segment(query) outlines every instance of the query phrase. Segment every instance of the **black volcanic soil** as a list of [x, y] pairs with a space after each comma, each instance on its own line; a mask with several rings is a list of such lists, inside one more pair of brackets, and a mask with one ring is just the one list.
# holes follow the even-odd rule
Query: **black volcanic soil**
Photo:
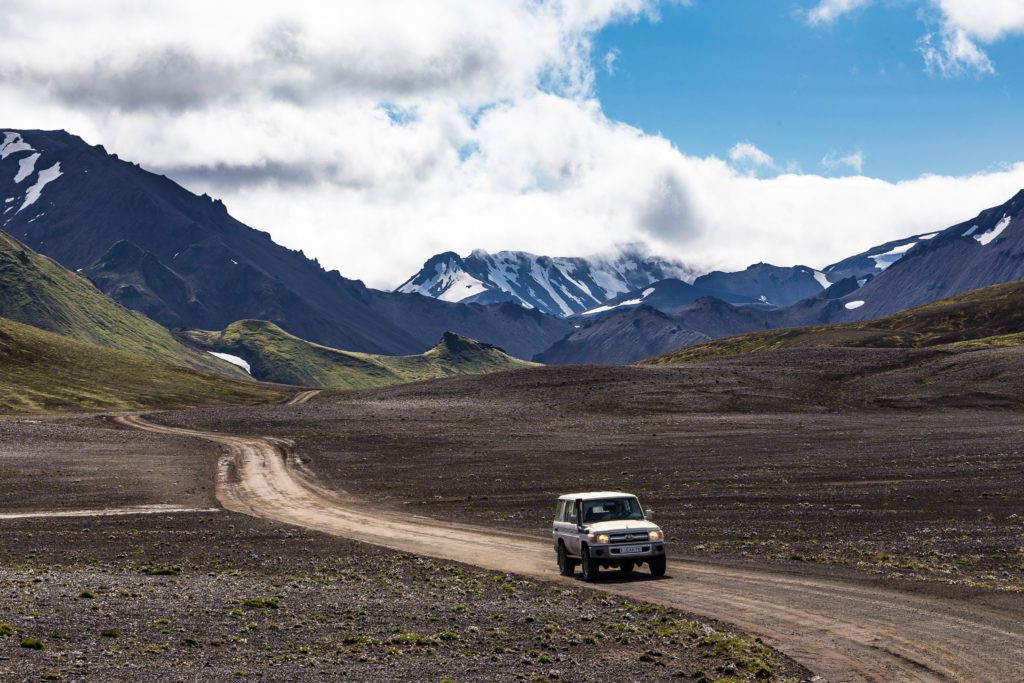
[[860, 349], [786, 351], [673, 367], [549, 368], [368, 391], [325, 395], [303, 406], [163, 414], [157, 420], [247, 434], [257, 433], [293, 439], [313, 470], [332, 485], [415, 513], [546, 533], [555, 495], [574, 490], [617, 488], [637, 493], [666, 528], [676, 555], [907, 578], [1024, 593], [1024, 410], [1024, 348], [962, 353]]
[[780, 681], [808, 680], [811, 674], [787, 659], [721, 625], [593, 591], [579, 591], [389, 551], [226, 512], [71, 519], [0, 520], [0, 681], [78, 680], [150, 682], [254, 680], [273, 681], [538, 681], [716, 679], [754, 680], [766, 668]]
[[215, 445], [200, 439], [169, 437], [115, 429], [99, 417], [44, 420], [25, 418], [0, 418], [0, 513], [47, 509], [100, 509], [129, 506], [164, 504], [202, 508], [216, 506], [214, 487], [218, 450]]

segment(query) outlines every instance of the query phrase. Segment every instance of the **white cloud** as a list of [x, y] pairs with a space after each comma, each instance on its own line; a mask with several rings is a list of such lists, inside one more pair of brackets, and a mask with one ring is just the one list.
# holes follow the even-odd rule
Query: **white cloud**
[[[1024, 2], [1016, 0], [919, 0], [929, 11], [921, 14], [928, 22], [929, 13], [937, 13], [937, 27], [924, 35], [918, 42], [918, 48], [929, 72], [948, 77], [955, 77], [970, 74], [991, 75], [996, 73], [995, 65], [978, 43], [990, 44], [1014, 34], [1024, 34]], [[807, 22], [813, 25], [830, 24], [847, 14], [872, 4], [875, 0], [822, 0], [804, 14]]]
[[1014, 33], [1024, 33], [1024, 3], [1018, 0], [932, 0], [939, 8], [949, 24], [962, 30], [972, 38], [989, 44]]
[[995, 68], [988, 55], [971, 40], [963, 29], [947, 25], [937, 35], [929, 33], [920, 39], [918, 46], [928, 71], [947, 77], [961, 76], [972, 72], [982, 75], [991, 75], [996, 73]]
[[739, 166], [747, 165], [757, 167], [774, 168], [775, 163], [773, 158], [755, 145], [748, 142], [740, 142], [733, 146], [729, 152], [729, 157], [732, 162]]
[[616, 69], [615, 64], [621, 52], [617, 49], [612, 49], [607, 51], [602, 59], [604, 70], [610, 75], [614, 75]]
[[[392, 0], [383, 4], [290, 2], [285, 12], [262, 4], [185, 1], [143, 6], [121, 1], [5, 0], [0, 58], [0, 98], [6, 127], [65, 128], [147, 167], [164, 170], [196, 191], [222, 196], [234, 215], [345, 274], [378, 286], [395, 286], [439, 250], [520, 249], [555, 255], [586, 254], [641, 240], [657, 252], [706, 268], [740, 268], [759, 260], [820, 266], [889, 239], [943, 227], [1003, 201], [1024, 185], [1024, 164], [961, 179], [931, 176], [896, 184], [862, 177], [831, 178], [778, 170], [770, 156], [749, 142], [737, 145], [728, 159], [689, 156], [665, 139], [608, 119], [592, 92], [594, 69], [602, 66], [591, 39], [608, 22], [655, 16], [653, 0], [576, 0], [481, 3], [476, 0]], [[758, 178], [735, 168], [740, 163], [775, 171], [772, 178]]]
[[831, 24], [841, 17], [854, 11], [867, 6], [873, 2], [873, 0], [821, 0], [818, 5], [807, 11], [805, 16], [808, 22], [812, 24]]
[[824, 156], [821, 161], [821, 165], [829, 171], [834, 172], [846, 167], [858, 174], [862, 174], [864, 162], [864, 154], [862, 150], [858, 150], [847, 154], [841, 154], [834, 151], [831, 151]]

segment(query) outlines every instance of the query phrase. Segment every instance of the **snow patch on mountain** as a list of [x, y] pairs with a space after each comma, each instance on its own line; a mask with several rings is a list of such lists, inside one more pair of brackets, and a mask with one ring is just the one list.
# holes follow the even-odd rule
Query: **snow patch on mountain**
[[821, 285], [823, 289], [827, 289], [831, 284], [826, 274], [820, 271], [814, 271], [814, 277], [817, 282]]
[[1012, 220], [1011, 216], [1005, 213], [1003, 217], [994, 228], [982, 234], [974, 236], [974, 239], [984, 246], [989, 244], [999, 236], [1009, 225]]
[[39, 172], [35, 184], [32, 185], [27, 192], [23, 203], [16, 213], [20, 213], [24, 209], [33, 204], [40, 198], [42, 192], [46, 185], [60, 177], [62, 175], [59, 161], [52, 166]]
[[8, 131], [3, 133], [3, 140], [0, 144], [0, 160], [4, 159], [14, 153], [21, 151], [36, 151], [33, 147], [24, 141], [20, 133]]
[[852, 276], [860, 280], [870, 276], [877, 276], [905, 257], [918, 244], [931, 240], [940, 235], [942, 231], [932, 232], [913, 236], [900, 240], [889, 242], [872, 248], [866, 251], [830, 265], [822, 269], [834, 283]]
[[38, 153], [34, 153], [19, 160], [19, 169], [14, 178], [14, 183], [20, 183], [29, 177], [35, 171], [35, 164], [41, 155]]
[[899, 245], [886, 252], [879, 254], [875, 254], [870, 256], [875, 262], [877, 268], [883, 271], [898, 261], [910, 250], [917, 245], [917, 241]]
[[251, 368], [249, 363], [243, 359], [237, 356], [231, 354], [219, 352], [210, 351], [207, 353], [227, 362], [235, 365], [244, 369], [247, 373], [251, 374]]
[[453, 302], [457, 302], [484, 292], [487, 289], [483, 282], [461, 271], [453, 274], [449, 274], [451, 277], [447, 280], [445, 291], [437, 298], [444, 301]]
[[582, 315], [592, 315], [612, 310], [620, 307], [629, 306], [633, 306], [641, 304], [647, 298], [657, 290], [652, 287], [644, 290], [641, 296], [635, 299], [628, 300], [612, 305], [606, 305], [591, 309], [583, 312]]

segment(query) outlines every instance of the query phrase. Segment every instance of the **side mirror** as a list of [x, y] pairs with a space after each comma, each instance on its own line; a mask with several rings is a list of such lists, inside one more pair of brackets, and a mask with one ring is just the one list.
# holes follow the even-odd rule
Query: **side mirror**
[[644, 512], [645, 518], [649, 519], [653, 518], [655, 512], [651, 509], [645, 509]]

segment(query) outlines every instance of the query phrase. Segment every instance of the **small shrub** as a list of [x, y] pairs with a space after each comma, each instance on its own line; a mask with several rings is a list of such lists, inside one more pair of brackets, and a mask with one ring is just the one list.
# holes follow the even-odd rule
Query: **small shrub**
[[280, 606], [280, 598], [276, 597], [266, 598], [257, 598], [246, 599], [242, 604], [246, 607], [257, 609], [278, 609]]
[[119, 638], [123, 635], [121, 632], [115, 629], [106, 629], [101, 631], [100, 636], [106, 638], [112, 638], [114, 639]]
[[746, 667], [750, 672], [754, 674], [756, 678], [764, 680], [771, 680], [774, 676], [774, 672], [767, 664], [760, 660], [756, 659], [749, 662]]
[[78, 597], [81, 599], [95, 599], [96, 596], [89, 590], [84, 590], [79, 593]]
[[27, 649], [41, 650], [45, 649], [45, 644], [41, 640], [34, 638], [25, 638], [21, 641], [20, 646]]
[[0, 636], [4, 637], [8, 637], [12, 635], [17, 631], [10, 623], [0, 621]]
[[52, 672], [46, 672], [41, 675], [41, 679], [49, 681], [58, 681], [63, 679], [62, 675], [58, 673]]
[[152, 576], [175, 576], [180, 574], [180, 569], [175, 567], [148, 567], [143, 570], [145, 574]]

